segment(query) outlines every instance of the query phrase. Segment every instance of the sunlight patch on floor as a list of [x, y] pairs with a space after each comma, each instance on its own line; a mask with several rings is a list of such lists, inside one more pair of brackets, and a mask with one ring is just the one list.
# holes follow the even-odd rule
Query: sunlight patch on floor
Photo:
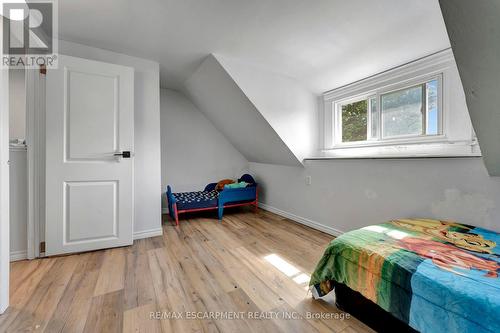
[[297, 268], [293, 265], [289, 263], [278, 255], [276, 254], [271, 254], [264, 257], [265, 260], [284, 274], [292, 279], [296, 283], [299, 285], [305, 285], [308, 290], [308, 284], [310, 280], [310, 276], [302, 272]]

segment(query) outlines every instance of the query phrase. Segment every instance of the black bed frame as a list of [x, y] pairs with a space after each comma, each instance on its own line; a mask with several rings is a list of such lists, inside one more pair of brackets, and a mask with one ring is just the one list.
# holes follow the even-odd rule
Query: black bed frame
[[394, 332], [403, 333], [408, 332], [415, 333], [417, 331], [384, 310], [376, 304], [366, 298], [359, 293], [340, 283], [334, 283], [336, 299], [336, 304], [338, 308], [352, 315], [373, 329], [378, 332]]

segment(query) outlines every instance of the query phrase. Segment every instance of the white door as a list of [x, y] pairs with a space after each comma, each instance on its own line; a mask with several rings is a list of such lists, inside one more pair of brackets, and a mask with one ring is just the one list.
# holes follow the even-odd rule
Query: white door
[[47, 71], [46, 84], [46, 255], [51, 255], [100, 249], [128, 245], [132, 244], [133, 222], [133, 158], [134, 101], [133, 68], [61, 55], [58, 59], [59, 68]]

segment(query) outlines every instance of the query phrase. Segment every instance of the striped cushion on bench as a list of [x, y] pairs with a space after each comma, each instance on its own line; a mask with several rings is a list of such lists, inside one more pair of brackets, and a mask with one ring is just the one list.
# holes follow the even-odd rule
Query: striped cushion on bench
[[217, 201], [219, 193], [214, 190], [212, 191], [202, 191], [188, 192], [172, 193], [177, 203], [177, 210], [195, 209], [208, 208], [217, 206]]

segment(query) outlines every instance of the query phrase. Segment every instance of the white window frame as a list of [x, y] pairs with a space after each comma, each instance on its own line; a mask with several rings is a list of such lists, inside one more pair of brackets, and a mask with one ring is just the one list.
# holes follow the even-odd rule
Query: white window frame
[[[370, 109], [371, 104], [370, 99], [377, 95], [371, 94], [364, 95], [356, 96], [340, 100], [334, 101], [332, 106], [334, 122], [333, 120], [333, 128], [334, 146], [357, 146], [364, 143], [371, 141], [371, 126], [372, 120]], [[342, 138], [343, 134], [342, 129], [342, 106], [345, 105], [361, 101], [363, 100], [367, 100], [367, 140], [360, 141], [346, 142], [342, 142]]]
[[[455, 111], [450, 108], [450, 91], [452, 84], [451, 80], [457, 80], [459, 74], [455, 74], [456, 66], [451, 50], [446, 50], [430, 56], [399, 67], [326, 93], [323, 96], [323, 152], [325, 156], [340, 157], [381, 157], [402, 156], [407, 157], [424, 155], [441, 156], [481, 156], [479, 148], [472, 129], [468, 127], [462, 130], [471, 132], [469, 137], [458, 142], [448, 136], [448, 131]], [[383, 130], [381, 96], [389, 93], [424, 84], [433, 80], [438, 80], [438, 135], [411, 135], [388, 137], [383, 137]], [[376, 97], [378, 110], [378, 138], [371, 139], [372, 123], [370, 105], [368, 106], [367, 141], [342, 142], [341, 106], [361, 100], [368, 99], [369, 104], [372, 97]]]

